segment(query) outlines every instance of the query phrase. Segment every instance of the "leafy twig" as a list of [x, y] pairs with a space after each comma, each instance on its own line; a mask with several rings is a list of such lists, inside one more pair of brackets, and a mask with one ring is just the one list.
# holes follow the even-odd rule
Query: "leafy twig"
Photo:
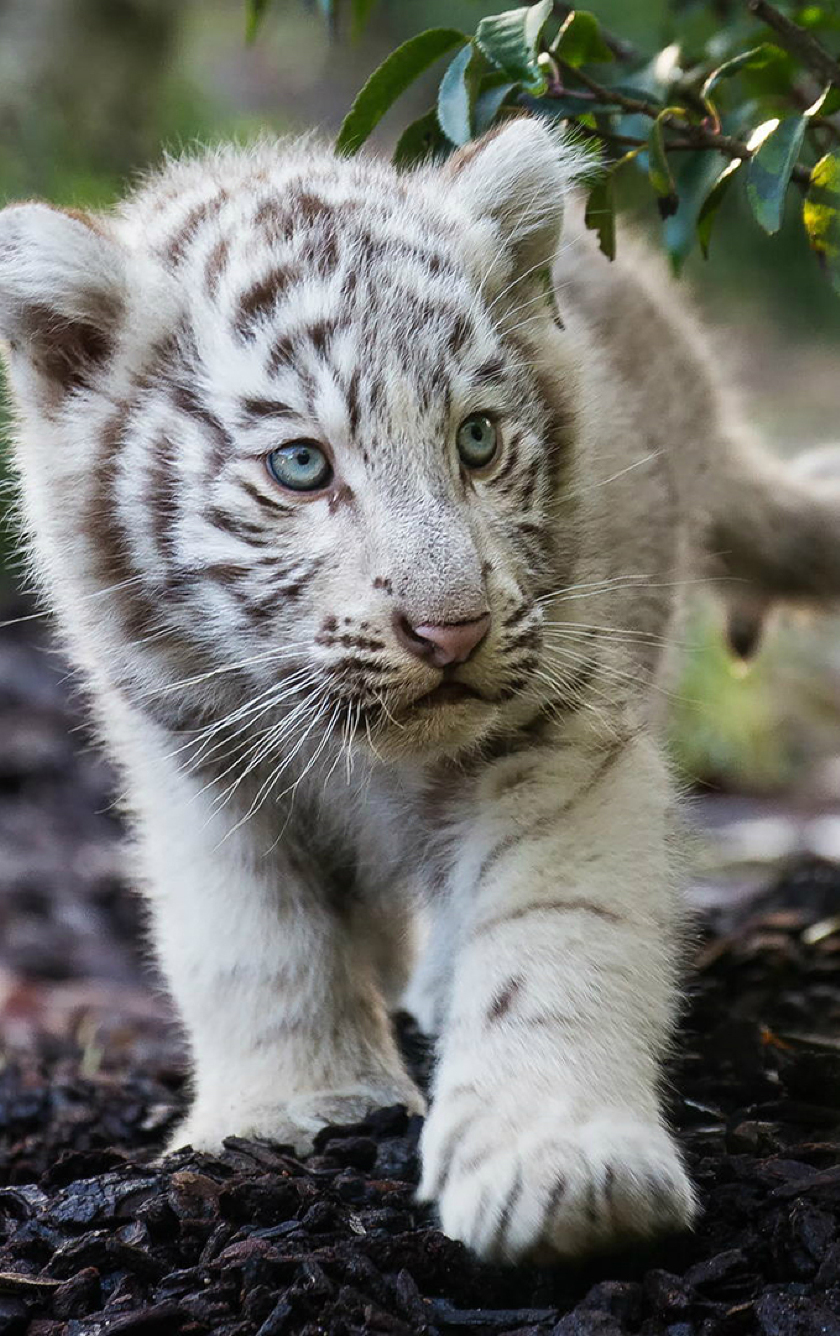
[[[666, 149], [704, 149], [718, 151], [731, 158], [749, 160], [753, 155], [752, 151], [742, 139], [715, 131], [705, 124], [694, 123], [669, 113], [663, 118], [666, 125], [679, 131], [682, 138], [666, 145]], [[662, 115], [662, 107], [646, 99], [627, 95], [618, 90], [601, 84], [579, 68], [573, 70], [565, 66], [567, 73], [578, 80], [603, 103], [614, 106], [628, 114], [641, 115], [654, 121]], [[798, 165], [792, 173], [792, 179], [802, 186], [807, 186], [810, 178], [810, 172], [804, 166]]]

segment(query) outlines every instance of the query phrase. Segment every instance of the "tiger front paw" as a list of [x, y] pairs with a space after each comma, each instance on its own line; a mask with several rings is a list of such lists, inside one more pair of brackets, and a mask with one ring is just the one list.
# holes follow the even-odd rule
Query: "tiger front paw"
[[671, 1135], [657, 1122], [633, 1117], [621, 1110], [604, 1110], [574, 1126], [560, 1107], [521, 1117], [516, 1123], [499, 1115], [476, 1093], [463, 1092], [457, 1099], [443, 1101], [432, 1109], [422, 1138], [423, 1176], [419, 1194], [422, 1200], [437, 1202], [443, 1232], [465, 1243], [485, 1260], [546, 1262], [621, 1246], [625, 1243], [690, 1227], [696, 1215], [696, 1199]]
[[280, 1144], [291, 1145], [299, 1156], [311, 1153], [316, 1134], [325, 1126], [358, 1123], [377, 1108], [400, 1104], [406, 1105], [410, 1113], [423, 1113], [426, 1105], [420, 1092], [406, 1081], [392, 1087], [383, 1085], [360, 1085], [342, 1089], [299, 1092], [282, 1101], [251, 1105], [203, 1101], [199, 1100], [176, 1130], [169, 1143], [167, 1153], [188, 1145], [197, 1150], [216, 1152], [222, 1147], [225, 1137], [233, 1136], [268, 1139]]

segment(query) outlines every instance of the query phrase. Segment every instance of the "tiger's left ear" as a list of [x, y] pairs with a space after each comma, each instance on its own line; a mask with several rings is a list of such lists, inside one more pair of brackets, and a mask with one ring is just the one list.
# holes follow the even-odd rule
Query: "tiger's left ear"
[[0, 337], [8, 342], [14, 359], [21, 359], [42, 385], [59, 394], [86, 384], [92, 374], [108, 360], [127, 308], [127, 258], [121, 246], [84, 215], [73, 215], [44, 204], [30, 203], [8, 207], [0, 213]]
[[565, 199], [571, 186], [581, 171], [581, 154], [537, 119], [523, 116], [507, 122], [458, 152], [447, 162], [444, 171], [451, 176], [454, 192], [476, 220], [487, 219], [496, 224], [504, 245], [515, 253], [516, 266], [521, 272], [552, 263], [560, 237]]

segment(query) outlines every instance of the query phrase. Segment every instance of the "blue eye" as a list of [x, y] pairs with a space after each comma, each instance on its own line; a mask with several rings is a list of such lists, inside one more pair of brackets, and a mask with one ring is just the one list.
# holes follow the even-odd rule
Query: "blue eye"
[[498, 447], [498, 429], [493, 420], [486, 414], [476, 413], [466, 418], [460, 425], [457, 435], [457, 447], [461, 460], [468, 468], [478, 469], [487, 465], [495, 455]]
[[333, 475], [333, 469], [323, 449], [315, 442], [300, 440], [274, 450], [267, 458], [267, 466], [272, 475], [282, 486], [291, 490], [304, 492], [320, 490], [327, 486]]

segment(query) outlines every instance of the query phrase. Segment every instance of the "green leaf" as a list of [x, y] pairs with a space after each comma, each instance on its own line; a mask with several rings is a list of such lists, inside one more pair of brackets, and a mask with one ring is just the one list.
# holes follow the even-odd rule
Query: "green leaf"
[[754, 216], [762, 228], [769, 234], [775, 234], [781, 226], [784, 203], [790, 178], [798, 159], [808, 121], [805, 115], [783, 118], [757, 148], [747, 167], [747, 194]]
[[737, 171], [743, 164], [743, 160], [735, 158], [725, 167], [712, 186], [701, 206], [697, 222], [697, 234], [703, 257], [708, 259], [712, 229], [717, 213]]
[[614, 59], [614, 55], [603, 39], [599, 23], [595, 16], [587, 11], [573, 10], [566, 18], [555, 41], [551, 47], [551, 52], [571, 68], [578, 68], [585, 64], [610, 62]]
[[553, 0], [541, 0], [535, 4], [485, 17], [478, 23], [474, 41], [488, 59], [513, 80], [521, 84], [526, 91], [536, 93], [544, 91], [547, 81], [537, 62], [541, 33], [553, 9]]
[[470, 69], [477, 51], [471, 43], [460, 50], [447, 68], [440, 85], [437, 103], [437, 116], [441, 128], [451, 142], [457, 146], [461, 146], [468, 142], [472, 135], [472, 118], [474, 87], [470, 77]]
[[450, 150], [451, 146], [442, 131], [438, 121], [437, 110], [433, 109], [409, 125], [401, 136], [394, 151], [393, 164], [399, 168], [406, 168], [435, 156], [441, 156]]
[[803, 206], [803, 219], [811, 247], [827, 270], [834, 290], [840, 295], [840, 152], [836, 151], [824, 156], [812, 169], [809, 187]]
[[351, 38], [354, 42], [360, 38], [365, 28], [370, 15], [378, 0], [352, 0], [351, 9]]
[[822, 105], [819, 110], [822, 115], [828, 117], [836, 114], [840, 109], [840, 88], [832, 86], [826, 92]]
[[615, 259], [616, 249], [615, 204], [613, 173], [610, 173], [597, 182], [588, 195], [585, 208], [585, 226], [597, 233], [600, 250], [611, 260]]
[[596, 232], [601, 250], [611, 261], [616, 257], [616, 213], [614, 184], [617, 173], [627, 164], [635, 160], [640, 152], [639, 148], [633, 148], [612, 165], [608, 172], [605, 172], [601, 161], [593, 161], [593, 174], [596, 178], [587, 198], [584, 217], [586, 227]]
[[255, 39], [271, 0], [247, 0], [246, 9], [246, 41], [252, 43]]
[[664, 140], [664, 122], [667, 117], [677, 114], [678, 109], [666, 108], [655, 120], [648, 136], [648, 176], [657, 195], [660, 214], [664, 219], [676, 212], [679, 202], [675, 182], [667, 156]]
[[426, 31], [410, 39], [394, 50], [370, 77], [358, 94], [339, 131], [336, 143], [336, 151], [350, 156], [358, 151], [383, 116], [397, 99], [429, 66], [456, 46], [460, 46], [467, 42], [465, 35], [455, 29], [435, 28]]
[[701, 97], [714, 118], [719, 120], [716, 108], [711, 98], [712, 93], [719, 83], [732, 77], [744, 69], [759, 68], [773, 57], [777, 48], [768, 43], [764, 43], [726, 61], [710, 73], [701, 89]]
[[830, 85], [803, 114], [765, 123], [754, 131], [747, 143], [754, 151], [747, 170], [747, 195], [755, 217], [766, 232], [774, 235], [780, 228], [787, 189], [800, 152], [809, 120], [821, 112], [829, 100], [832, 90]]
[[767, 43], [763, 56], [758, 60], [747, 64], [742, 71], [744, 89], [752, 96], [762, 100], [771, 100], [775, 96], [783, 102], [790, 102], [793, 88], [800, 76], [800, 66], [797, 60], [787, 51], [772, 43]]
[[833, 114], [839, 107], [840, 90], [829, 84], [811, 106], [803, 113], [807, 120], [820, 114], [827, 116]]
[[694, 244], [697, 233], [697, 226], [702, 206], [721, 171], [721, 155], [715, 152], [700, 150], [682, 154], [679, 168], [675, 175], [679, 204], [674, 214], [664, 221], [664, 238], [672, 269], [678, 274]]
[[481, 135], [492, 126], [505, 100], [518, 85], [506, 79], [502, 71], [495, 71], [487, 75], [482, 79], [473, 110], [474, 134]]

